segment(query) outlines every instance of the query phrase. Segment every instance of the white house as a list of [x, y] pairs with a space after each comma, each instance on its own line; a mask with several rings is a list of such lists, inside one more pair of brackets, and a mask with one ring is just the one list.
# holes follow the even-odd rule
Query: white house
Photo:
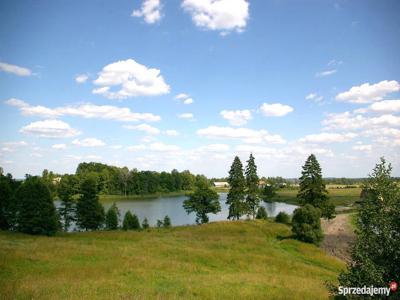
[[227, 182], [215, 182], [213, 183], [215, 187], [220, 188], [225, 188], [229, 187], [229, 183]]

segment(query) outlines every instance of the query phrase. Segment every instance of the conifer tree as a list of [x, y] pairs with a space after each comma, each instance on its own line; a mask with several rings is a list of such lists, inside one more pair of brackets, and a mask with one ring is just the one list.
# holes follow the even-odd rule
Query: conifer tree
[[6, 177], [1, 174], [0, 175], [0, 229], [6, 230], [10, 228], [11, 227], [10, 212], [12, 197], [12, 192], [11, 187]]
[[170, 227], [171, 227], [171, 220], [169, 216], [167, 215], [164, 217], [163, 226], [167, 228]]
[[68, 231], [69, 228], [72, 222], [76, 220], [75, 215], [75, 201], [72, 199], [76, 192], [75, 187], [75, 177], [72, 175], [64, 175], [61, 179], [58, 188], [57, 192], [61, 202], [60, 206], [58, 210], [60, 216], [63, 222], [63, 227], [64, 231]]
[[327, 191], [325, 187], [325, 184], [322, 178], [322, 173], [321, 168], [314, 154], [311, 154], [307, 159], [304, 166], [302, 168], [302, 175], [300, 178], [300, 189], [296, 197], [299, 198], [302, 205], [309, 204], [313, 205], [315, 207], [321, 208], [324, 203], [328, 200]]
[[99, 201], [99, 198], [97, 192], [97, 186], [96, 179], [92, 176], [86, 176], [82, 181], [80, 185], [80, 196], [78, 200], [76, 209], [77, 215], [77, 224], [81, 229], [90, 230], [96, 230], [102, 227], [104, 220], [105, 215], [103, 207]]
[[148, 229], [149, 227], [148, 219], [146, 218], [145, 217], [142, 223], [142, 228], [144, 229]]
[[30, 176], [24, 182], [18, 189], [16, 193], [16, 199], [18, 199], [17, 218], [17, 229], [21, 232], [30, 234], [53, 235], [59, 228], [59, 223], [58, 216], [47, 185], [38, 177]]
[[246, 178], [246, 193], [247, 191], [246, 202], [247, 214], [255, 218], [260, 201], [258, 187], [259, 182], [259, 178], [257, 174], [257, 166], [256, 166], [254, 157], [251, 153], [248, 161], [245, 172]]
[[118, 229], [118, 227], [119, 219], [118, 221], [119, 211], [115, 203], [113, 203], [113, 204], [108, 210], [105, 217], [105, 221], [106, 229], [110, 230], [114, 230]]
[[234, 219], [238, 220], [240, 217], [246, 213], [246, 205], [244, 200], [245, 196], [245, 190], [246, 182], [243, 173], [243, 166], [238, 156], [236, 156], [233, 162], [229, 172], [228, 182], [230, 186], [229, 192], [228, 192], [226, 204], [229, 205], [229, 212], [228, 219]]
[[141, 228], [138, 217], [134, 214], [133, 214], [128, 210], [125, 214], [123, 222], [123, 229], [126, 230], [138, 230]]

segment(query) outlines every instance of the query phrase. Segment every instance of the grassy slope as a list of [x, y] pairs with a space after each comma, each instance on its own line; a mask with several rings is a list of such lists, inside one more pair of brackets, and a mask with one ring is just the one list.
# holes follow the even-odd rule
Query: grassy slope
[[[330, 198], [336, 206], [347, 206], [352, 204], [358, 200], [361, 192], [361, 188], [345, 188], [341, 189], [328, 189], [328, 194]], [[298, 202], [296, 196], [298, 192], [298, 189], [279, 189], [277, 192], [277, 196], [272, 200], [283, 202], [297, 204]]]
[[326, 299], [328, 295], [324, 285], [325, 280], [335, 280], [339, 271], [344, 267], [343, 263], [325, 254], [315, 246], [288, 239], [278, 240], [277, 236], [290, 236], [290, 228], [285, 225], [262, 221], [239, 221], [235, 222], [219, 222], [201, 226], [176, 227], [169, 229], [153, 229], [141, 232], [102, 232], [65, 234], [55, 237], [38, 237], [0, 231], [0, 294], [9, 299], [171, 299], [181, 298], [218, 299], [224, 298], [235, 299], [245, 298], [290, 299]]

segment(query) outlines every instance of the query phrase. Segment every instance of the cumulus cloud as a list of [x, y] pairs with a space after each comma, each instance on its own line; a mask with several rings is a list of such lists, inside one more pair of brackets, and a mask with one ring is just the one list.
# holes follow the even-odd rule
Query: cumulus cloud
[[240, 126], [245, 125], [248, 121], [252, 119], [252, 115], [250, 110], [224, 110], [220, 112], [220, 114], [224, 119], [228, 120], [231, 125], [234, 126]]
[[145, 132], [146, 134], [153, 135], [158, 135], [160, 132], [161, 131], [157, 128], [147, 124], [139, 124], [141, 125], [132, 126], [134, 125], [129, 125], [123, 126], [124, 128], [134, 130]]
[[342, 142], [346, 142], [356, 137], [358, 135], [354, 133], [347, 133], [343, 134], [339, 133], [328, 133], [324, 132], [324, 133], [313, 134], [305, 136], [305, 137], [300, 139], [300, 142], [319, 143], [331, 143]]
[[144, 0], [143, 2], [140, 10], [135, 10], [132, 12], [132, 16], [135, 17], [143, 17], [145, 22], [149, 24], [153, 24], [160, 20], [161, 18], [161, 8], [160, 0]]
[[246, 27], [249, 16], [249, 3], [244, 0], [183, 0], [182, 5], [183, 9], [191, 14], [192, 20], [196, 26], [204, 29], [221, 31], [222, 35], [232, 31], [242, 32]]
[[77, 146], [84, 147], [97, 147], [104, 146], [105, 144], [102, 140], [95, 138], [87, 138], [80, 140], [76, 139], [72, 141], [72, 145], [73, 144]]
[[51, 148], [58, 150], [62, 150], [67, 148], [66, 144], [55, 144], [51, 146], [53, 147]]
[[175, 99], [182, 101], [183, 104], [188, 104], [186, 105], [194, 103], [193, 97], [192, 99], [188, 94], [182, 93], [181, 93], [177, 95], [176, 94]]
[[209, 138], [222, 139], [235, 139], [240, 140], [246, 143], [259, 143], [266, 142], [279, 144], [280, 143], [285, 143], [285, 140], [281, 136], [268, 133], [268, 131], [264, 130], [255, 130], [247, 128], [236, 128], [228, 127], [210, 126], [203, 129], [197, 130], [197, 135]]
[[18, 76], [30, 76], [32, 75], [32, 71], [30, 69], [2, 62], [0, 62], [0, 71], [6, 72], [7, 73], [11, 73]]
[[135, 145], [127, 147], [127, 150], [130, 151], [134, 152], [138, 151], [142, 151], [147, 149], [147, 146], [142, 144], [138, 144], [140, 145]]
[[87, 74], [80, 74], [75, 77], [75, 81], [80, 84], [83, 83], [85, 83], [88, 79], [89, 78]]
[[225, 144], [211, 144], [203, 146], [202, 146], [196, 149], [197, 151], [202, 152], [225, 152], [229, 151], [230, 147], [229, 145]]
[[362, 145], [356, 145], [352, 147], [353, 150], [358, 151], [368, 152], [372, 151], [372, 145], [366, 145], [360, 144]]
[[29, 146], [27, 145], [29, 144], [24, 141], [15, 141], [11, 142], [3, 142], [2, 145], [3, 146], [0, 150], [2, 151], [0, 152], [13, 152], [17, 150], [19, 148]]
[[323, 96], [321, 96], [316, 93], [312, 93], [308, 94], [305, 98], [307, 100], [313, 101], [319, 103], [317, 102], [321, 102], [323, 100]]
[[369, 112], [378, 113], [396, 113], [400, 112], [400, 100], [384, 100], [378, 102], [372, 103], [372, 104], [365, 108], [361, 108], [354, 111], [356, 113], [365, 113]]
[[32, 106], [20, 99], [11, 98], [4, 102], [7, 104], [13, 106], [18, 107], [23, 115], [32, 116], [38, 116], [48, 118], [57, 118], [63, 116], [77, 116], [85, 118], [94, 118], [119, 121], [124, 122], [136, 122], [141, 121], [152, 122], [159, 121], [162, 117], [149, 113], [137, 113], [133, 112], [128, 108], [106, 105], [97, 105], [88, 103], [71, 106], [58, 107], [53, 109], [39, 105], [37, 106]]
[[[129, 60], [120, 61], [106, 65], [98, 75], [98, 77], [94, 82], [94, 84], [100, 87], [93, 90], [93, 93], [102, 95], [110, 99], [125, 99], [130, 97], [145, 96], [156, 96], [169, 93], [170, 87], [164, 80], [159, 69], [150, 68], [138, 63], [132, 59], [127, 59]], [[112, 87], [117, 90], [113, 92]]]
[[336, 100], [344, 102], [355, 103], [359, 104], [370, 103], [382, 100], [386, 95], [391, 93], [400, 91], [400, 83], [394, 80], [391, 81], [385, 80], [378, 83], [374, 84], [365, 83], [359, 86], [353, 86], [350, 90], [340, 93], [336, 96]]
[[164, 133], [168, 136], [178, 136], [179, 134], [179, 132], [175, 130], [166, 130]]
[[330, 69], [332, 70], [321, 71], [323, 72], [318, 72], [314, 75], [317, 77], [324, 77], [332, 75], [336, 73], [338, 71], [335, 69]]
[[190, 120], [193, 120], [194, 119], [194, 115], [191, 113], [184, 113], [176, 115], [178, 116], [178, 118]]
[[374, 117], [368, 117], [358, 114], [354, 114], [350, 112], [346, 112], [342, 113], [334, 114], [329, 114], [325, 120], [321, 123], [326, 126], [323, 128], [326, 130], [345, 130], [368, 129], [382, 127], [395, 127], [400, 126], [400, 117], [389, 114], [385, 114], [380, 116]]
[[59, 120], [45, 120], [43, 121], [39, 121], [33, 122], [21, 128], [19, 132], [26, 134], [35, 135], [40, 137], [53, 138], [63, 138], [72, 137], [80, 134], [80, 132], [75, 129], [71, 128], [69, 124]]
[[278, 103], [269, 104], [267, 103], [263, 103], [260, 107], [260, 109], [263, 115], [266, 116], [271, 117], [269, 116], [275, 117], [279, 117], [284, 116], [293, 111], [294, 109], [290, 106]]

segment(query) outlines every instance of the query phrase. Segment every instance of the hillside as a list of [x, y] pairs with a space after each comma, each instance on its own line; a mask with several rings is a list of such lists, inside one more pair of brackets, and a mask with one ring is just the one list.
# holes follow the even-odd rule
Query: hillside
[[290, 235], [290, 228], [285, 225], [261, 221], [240, 221], [236, 222], [221, 222], [198, 226], [175, 227], [170, 229], [155, 229], [139, 232], [97, 232], [64, 234], [54, 237], [38, 237], [0, 231], [0, 294], [6, 299], [172, 299], [180, 298], [189, 299], [253, 298], [287, 299], [290, 294], [290, 299], [326, 299], [328, 294], [323, 282], [327, 280], [335, 280], [339, 272], [345, 266], [342, 262], [327, 255], [315, 246], [284, 238]]

